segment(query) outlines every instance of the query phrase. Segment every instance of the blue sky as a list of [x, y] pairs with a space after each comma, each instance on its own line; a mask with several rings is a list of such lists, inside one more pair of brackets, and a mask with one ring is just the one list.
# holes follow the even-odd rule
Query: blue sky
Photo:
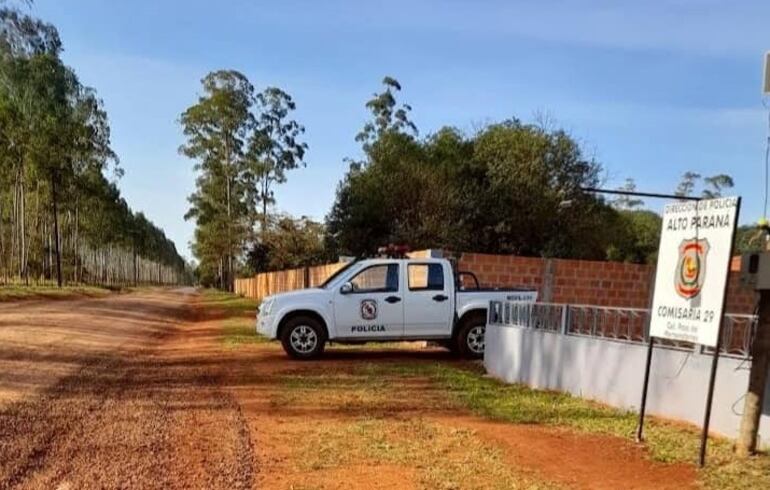
[[607, 187], [619, 186], [626, 177], [634, 178], [640, 191], [672, 192], [682, 173], [690, 169], [704, 174], [729, 173], [736, 179], [735, 193], [745, 197], [741, 222], [755, 221], [761, 213], [764, 144], [767, 133], [767, 114], [761, 100], [762, 56], [770, 47], [770, 2], [707, 0], [607, 1], [360, 1], [204, 1], [200, 0], [108, 2], [101, 0], [36, 0], [32, 12], [57, 26], [64, 41], [66, 62], [103, 98], [111, 120], [114, 147], [126, 172], [120, 185], [132, 208], [146, 212], [187, 254], [194, 223], [182, 220], [194, 182], [191, 162], [177, 154], [182, 138], [178, 117], [198, 96], [201, 78], [212, 69], [239, 69], [259, 88], [275, 84], [292, 94], [298, 105], [297, 117], [306, 127], [308, 168], [289, 174], [289, 182], [276, 190], [279, 210], [322, 220], [332, 203], [336, 185], [346, 168], [343, 158], [360, 154], [353, 137], [367, 118], [364, 106], [384, 75], [395, 76], [403, 85], [402, 99], [413, 106], [413, 118], [424, 136], [447, 124], [471, 131], [480, 124], [514, 116], [530, 122], [543, 113], [571, 132], [606, 169]]

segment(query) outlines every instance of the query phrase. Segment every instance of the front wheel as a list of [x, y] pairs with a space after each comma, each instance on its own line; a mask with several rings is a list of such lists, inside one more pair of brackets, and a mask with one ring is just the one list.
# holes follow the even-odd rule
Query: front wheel
[[456, 336], [455, 341], [456, 350], [463, 358], [478, 359], [483, 358], [485, 345], [486, 314], [474, 314], [468, 318], [463, 319]]
[[304, 360], [318, 358], [323, 353], [326, 341], [326, 336], [325, 331], [319, 322], [312, 317], [298, 316], [288, 320], [282, 331], [281, 338], [282, 345], [286, 353], [293, 358]]

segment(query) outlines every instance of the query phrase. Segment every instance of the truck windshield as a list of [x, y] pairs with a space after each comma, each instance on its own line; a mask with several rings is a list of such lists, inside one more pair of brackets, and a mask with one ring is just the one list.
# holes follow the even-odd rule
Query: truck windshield
[[337, 278], [355, 264], [357, 263], [357, 260], [353, 260], [345, 265], [325, 280], [318, 288], [327, 289], [330, 284]]

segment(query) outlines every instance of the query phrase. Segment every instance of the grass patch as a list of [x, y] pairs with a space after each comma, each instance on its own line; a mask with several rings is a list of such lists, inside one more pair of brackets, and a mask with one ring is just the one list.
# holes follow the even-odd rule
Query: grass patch
[[65, 286], [61, 288], [51, 285], [33, 285], [27, 286], [14, 284], [0, 286], [0, 301], [7, 301], [29, 299], [66, 299], [84, 297], [101, 297], [110, 294], [114, 290], [96, 286]]
[[224, 312], [225, 316], [250, 315], [253, 319], [259, 303], [255, 300], [236, 295], [234, 294], [213, 289], [206, 289], [202, 291], [202, 305], [208, 309], [218, 310]]
[[281, 384], [283, 388], [270, 402], [276, 409], [293, 407], [298, 402], [305, 403], [309, 402], [316, 406], [328, 408], [333, 407], [336, 411], [368, 416], [381, 416], [391, 408], [397, 401], [387, 388], [391, 381], [384, 377], [371, 376], [340, 371], [313, 373], [287, 373], [281, 376]]
[[258, 334], [255, 329], [255, 316], [258, 305], [257, 301], [227, 292], [211, 289], [204, 289], [202, 293], [201, 305], [207, 311], [214, 312], [222, 319], [217, 320], [222, 329], [221, 340], [225, 345], [232, 348], [269, 342], [267, 338]]
[[[296, 461], [296, 471], [304, 474], [313, 472], [342, 470], [357, 465], [378, 465], [402, 467], [409, 470], [405, 475], [411, 474], [420, 489], [544, 489], [557, 487], [516, 469], [504, 461], [501, 450], [477, 437], [473, 430], [445, 426], [427, 421], [419, 417], [398, 417], [403, 409], [414, 410], [414, 392], [403, 387], [402, 371], [398, 368], [379, 370], [377, 364], [364, 364], [361, 369], [344, 369], [320, 372], [288, 371], [279, 376], [282, 389], [271, 398], [273, 409], [294, 408], [311, 411], [324, 410], [339, 416], [325, 419], [323, 424], [314, 424], [294, 437], [303, 442], [292, 459]], [[421, 396], [420, 407], [424, 400]]]
[[419, 486], [428, 489], [545, 489], [558, 487], [517, 472], [504, 461], [500, 450], [476, 437], [471, 430], [441, 426], [418, 419], [405, 420], [372, 418], [361, 418], [351, 421], [341, 421], [322, 425], [305, 438], [299, 460], [300, 471], [315, 471], [346, 467], [366, 461], [370, 464], [384, 464], [401, 466], [414, 470]]
[[[402, 376], [429, 377], [441, 386], [454, 403], [486, 418], [514, 423], [551, 425], [571, 428], [578, 431], [611, 435], [633, 440], [638, 414], [617, 409], [562, 393], [534, 390], [522, 385], [510, 385], [484, 376], [483, 368], [479, 365], [459, 367], [445, 364], [401, 364], [397, 365], [369, 364], [361, 367], [369, 376]], [[725, 488], [742, 489], [770, 488], [770, 457], [765, 454], [744, 461], [733, 456], [731, 441], [712, 437], [709, 441], [707, 467], [698, 473], [699, 482], [706, 488], [721, 489]], [[645, 425], [646, 444], [652, 459], [663, 462], [696, 462], [700, 434], [697, 429], [659, 419], [649, 418]]]
[[229, 347], [237, 347], [247, 345], [267, 343], [270, 340], [256, 332], [253, 318], [229, 318], [221, 321], [222, 331], [222, 342]]

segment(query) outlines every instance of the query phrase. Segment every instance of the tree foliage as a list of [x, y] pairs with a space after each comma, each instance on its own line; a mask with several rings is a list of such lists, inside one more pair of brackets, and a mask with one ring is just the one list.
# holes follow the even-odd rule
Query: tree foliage
[[249, 250], [246, 260], [246, 269], [251, 273], [288, 269], [311, 266], [324, 263], [335, 259], [328, 254], [324, 244], [324, 226], [306, 217], [295, 219], [286, 215], [271, 217], [268, 228], [261, 234], [260, 241]]
[[180, 152], [195, 161], [194, 169], [198, 172], [195, 192], [188, 198], [191, 205], [185, 219], [195, 219], [197, 225], [194, 237], [193, 252], [204, 267], [216, 267], [221, 287], [228, 287], [234, 276], [234, 262], [240, 255], [246, 235], [248, 206], [244, 176], [246, 171], [245, 144], [253, 125], [253, 117], [250, 111], [253, 98], [254, 88], [243, 74], [232, 70], [223, 70], [210, 73], [202, 79], [203, 95], [199, 97], [198, 102], [183, 113], [180, 120], [187, 141], [180, 148]]
[[366, 123], [362, 129], [356, 136], [356, 141], [361, 143], [365, 151], [370, 149], [372, 144], [386, 133], [395, 133], [417, 135], [418, 131], [416, 126], [408, 117], [413, 107], [403, 103], [399, 105], [396, 99], [396, 93], [401, 91], [401, 84], [395, 79], [387, 75], [382, 81], [385, 90], [375, 94], [366, 104], [366, 108], [372, 113], [372, 119]]
[[[73, 70], [60, 60], [61, 42], [55, 27], [10, 7], [2, 7], [0, 11], [0, 264], [3, 280], [41, 281], [56, 278], [60, 284], [65, 280], [81, 282], [134, 282], [140, 274], [138, 265], [156, 263], [152, 276], [173, 280], [181, 279], [185, 263], [170, 240], [142, 215], [134, 214], [120, 195], [116, 185], [106, 175], [121, 176], [117, 157], [111, 148], [109, 123], [101, 101], [93, 89], [82, 85]], [[117, 257], [122, 257], [120, 267], [116, 267]]]
[[693, 195], [701, 183], [700, 197], [710, 199], [722, 197], [723, 190], [730, 189], [735, 185], [732, 177], [726, 174], [719, 174], [708, 177], [703, 177], [700, 173], [688, 171], [683, 174], [675, 191], [675, 195], [684, 197]]
[[606, 222], [615, 218], [615, 212], [602, 201], [579, 190], [597, 185], [601, 168], [597, 163], [584, 157], [577, 143], [566, 132], [523, 123], [515, 119], [487, 125], [469, 137], [455, 128], [446, 127], [423, 139], [416, 139], [416, 128], [408, 119], [388, 118], [399, 105], [392, 88], [401, 88], [395, 80], [388, 78], [387, 90], [366, 104], [373, 116], [358, 136], [365, 156], [361, 162], [354, 162], [338, 187], [336, 199], [327, 218], [327, 245], [339, 253], [358, 255], [372, 254], [380, 245], [393, 242], [409, 244], [413, 248], [431, 247], [480, 252], [594, 258], [603, 258], [606, 253]]
[[612, 239], [608, 249], [607, 257], [609, 260], [638, 263], [654, 263], [657, 259], [657, 253], [659, 245], [662, 222], [661, 216], [650, 210], [621, 210], [618, 214], [618, 218], [612, 231]]
[[704, 178], [704, 183], [707, 187], [702, 190], [702, 197], [712, 199], [721, 197], [723, 190], [732, 188], [734, 184], [732, 177], [726, 174], [719, 174], [713, 176]]
[[258, 94], [245, 75], [233, 70], [220, 70], [208, 74], [202, 79], [203, 92], [198, 101], [183, 113], [180, 120], [186, 140], [180, 148], [182, 154], [194, 160], [197, 174], [196, 191], [189, 197], [190, 209], [184, 218], [196, 221], [192, 250], [198, 260], [200, 278], [229, 290], [247, 251], [251, 256], [269, 247], [256, 229], [258, 223], [264, 236], [270, 224], [269, 207], [275, 203], [274, 186], [286, 182], [288, 171], [305, 165], [304, 158], [307, 146], [300, 138], [305, 129], [291, 117], [296, 107], [290, 94], [271, 86]]
[[766, 252], [768, 244], [766, 232], [753, 225], [745, 225], [737, 227], [735, 241], [735, 252], [739, 254], [750, 253]]
[[299, 140], [304, 131], [304, 127], [291, 117], [291, 113], [296, 109], [296, 105], [290, 95], [277, 87], [269, 87], [257, 95], [255, 101], [257, 114], [253, 133], [249, 143], [249, 166], [250, 174], [254, 181], [249, 187], [256, 190], [254, 199], [262, 202], [261, 224], [263, 229], [267, 229], [268, 217], [268, 206], [275, 204], [274, 185], [286, 182], [286, 172], [306, 165], [303, 159], [308, 146]]
[[[644, 205], [644, 201], [636, 196], [630, 195], [619, 195], [611, 201], [612, 207], [618, 210], [631, 210], [645, 206]], [[624, 184], [616, 190], [632, 193], [637, 191], [637, 186], [633, 178], [627, 178]]]

